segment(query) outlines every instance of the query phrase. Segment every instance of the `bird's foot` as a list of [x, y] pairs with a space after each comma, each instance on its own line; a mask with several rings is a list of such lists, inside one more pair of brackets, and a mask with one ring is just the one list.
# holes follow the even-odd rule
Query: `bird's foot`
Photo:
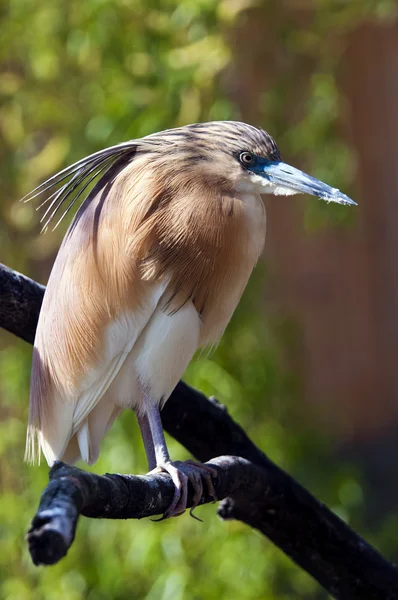
[[212, 480], [212, 477], [217, 477], [217, 471], [208, 465], [196, 462], [192, 460], [183, 461], [167, 462], [163, 465], [159, 465], [151, 472], [167, 472], [172, 478], [175, 488], [173, 499], [169, 507], [164, 514], [161, 520], [182, 514], [187, 508], [188, 482], [191, 483], [194, 491], [193, 504], [190, 510], [190, 515], [197, 520], [201, 520], [193, 514], [193, 510], [197, 507], [202, 498], [203, 492], [203, 484], [205, 484], [208, 494], [216, 501], [216, 495]]

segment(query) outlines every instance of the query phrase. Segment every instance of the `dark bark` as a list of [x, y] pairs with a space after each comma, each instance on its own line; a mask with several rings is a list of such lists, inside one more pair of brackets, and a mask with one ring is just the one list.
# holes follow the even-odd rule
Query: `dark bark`
[[0, 326], [5, 329], [33, 345], [38, 318], [44, 293], [45, 287], [18, 272], [11, 269], [0, 263]]
[[[239, 519], [262, 532], [322, 585], [334, 598], [352, 600], [398, 600], [398, 570], [321, 503], [267, 458], [250, 440], [240, 426], [233, 421], [222, 405], [180, 382], [161, 413], [165, 429], [201, 461], [209, 460], [213, 456], [228, 455], [210, 461], [216, 466], [219, 477], [214, 481], [219, 499], [228, 496], [221, 504], [219, 511], [220, 517]], [[50, 471], [50, 482], [44, 493], [28, 537], [33, 561], [51, 564], [62, 557], [73, 540], [77, 520], [79, 513], [92, 517], [125, 518], [138, 518], [162, 512], [170, 501], [173, 486], [165, 475], [140, 477], [116, 475], [96, 476], [60, 463]], [[32, 342], [44, 288], [33, 281], [14, 273], [5, 267], [0, 267], [0, 287], [8, 292], [0, 295], [0, 325], [26, 340]]]
[[[94, 518], [126, 519], [131, 518], [139, 519], [164, 513], [170, 504], [174, 494], [174, 485], [168, 475], [163, 473], [141, 476], [114, 474], [98, 475], [86, 472], [58, 461], [50, 471], [50, 481], [42, 496], [39, 508], [33, 520], [27, 538], [32, 559], [35, 564], [52, 564], [58, 562], [66, 553], [73, 541], [79, 514]], [[239, 489], [247, 490], [248, 497], [265, 491], [264, 471], [243, 458], [226, 456], [217, 458], [208, 463], [217, 470], [218, 477], [214, 478], [214, 486], [218, 500], [225, 498]], [[201, 503], [214, 502], [213, 498], [205, 493]], [[192, 507], [192, 496], [189, 494], [188, 505]]]

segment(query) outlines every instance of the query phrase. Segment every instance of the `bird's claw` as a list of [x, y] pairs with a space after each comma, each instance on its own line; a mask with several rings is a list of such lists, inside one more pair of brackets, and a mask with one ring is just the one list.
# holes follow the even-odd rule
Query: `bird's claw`
[[194, 489], [193, 504], [189, 511], [191, 516], [197, 520], [202, 521], [193, 512], [200, 502], [203, 495], [203, 482], [208, 493], [216, 502], [216, 495], [212, 479], [212, 477], [218, 477], [217, 471], [212, 467], [208, 465], [196, 462], [191, 459], [186, 461], [171, 461], [157, 467], [151, 472], [167, 472], [171, 477], [175, 486], [174, 496], [170, 505], [163, 515], [159, 520], [163, 520], [172, 517], [178, 516], [185, 512], [187, 508], [188, 486], [189, 481]]

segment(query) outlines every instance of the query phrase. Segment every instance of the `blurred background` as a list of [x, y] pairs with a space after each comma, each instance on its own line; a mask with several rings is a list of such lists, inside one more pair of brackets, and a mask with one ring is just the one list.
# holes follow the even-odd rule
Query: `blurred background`
[[[398, 325], [398, 14], [397, 0], [111, 0], [11, 0], [0, 3], [0, 261], [45, 284], [64, 231], [40, 235], [40, 214], [33, 205], [17, 203], [20, 197], [62, 167], [98, 149], [159, 130], [196, 121], [238, 119], [263, 127], [276, 137], [284, 160], [339, 188], [359, 202], [358, 208], [350, 209], [304, 197], [267, 199], [268, 231], [264, 256], [216, 353], [192, 363], [185, 380], [219, 399], [255, 441], [269, 455], [392, 560], [398, 561], [398, 368], [396, 364]], [[198, 509], [203, 525], [186, 516], [161, 523], [80, 520], [76, 540], [67, 557], [51, 568], [33, 567], [23, 538], [47, 480], [47, 468], [23, 466], [31, 347], [2, 330], [0, 342], [0, 600], [100, 600], [327, 599], [318, 585], [262, 536], [237, 522], [220, 523], [213, 505]], [[95, 472], [145, 472], [147, 465], [134, 415], [125, 413], [107, 436]], [[186, 451], [170, 440], [172, 456], [185, 458]]]

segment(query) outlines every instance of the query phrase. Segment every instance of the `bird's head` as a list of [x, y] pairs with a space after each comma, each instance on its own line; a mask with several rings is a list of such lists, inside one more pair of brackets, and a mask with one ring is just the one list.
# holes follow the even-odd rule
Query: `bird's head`
[[144, 147], [148, 141], [152, 151], [167, 162], [174, 175], [200, 173], [205, 181], [218, 183], [233, 190], [245, 193], [281, 195], [290, 195], [302, 193], [311, 194], [329, 202], [355, 205], [356, 203], [338, 190], [283, 162], [278, 148], [272, 137], [264, 131], [240, 122], [224, 121], [218, 122], [200, 123], [162, 132], [143, 139]]
[[289, 195], [301, 193], [311, 194], [327, 201], [355, 205], [354, 201], [338, 190], [283, 162], [276, 144], [272, 137], [264, 131], [241, 122], [225, 121], [200, 123], [164, 131], [107, 148], [80, 160], [44, 182], [22, 199], [26, 202], [50, 190], [54, 192], [40, 205], [49, 204], [41, 220], [46, 229], [66, 200], [70, 203], [54, 227], [59, 224], [90, 183], [100, 177], [88, 200], [107, 184], [111, 184], [124, 168], [130, 167], [136, 178], [141, 171], [153, 176], [157, 189], [182, 190], [193, 191], [199, 185], [232, 193], [236, 192], [254, 194]]

